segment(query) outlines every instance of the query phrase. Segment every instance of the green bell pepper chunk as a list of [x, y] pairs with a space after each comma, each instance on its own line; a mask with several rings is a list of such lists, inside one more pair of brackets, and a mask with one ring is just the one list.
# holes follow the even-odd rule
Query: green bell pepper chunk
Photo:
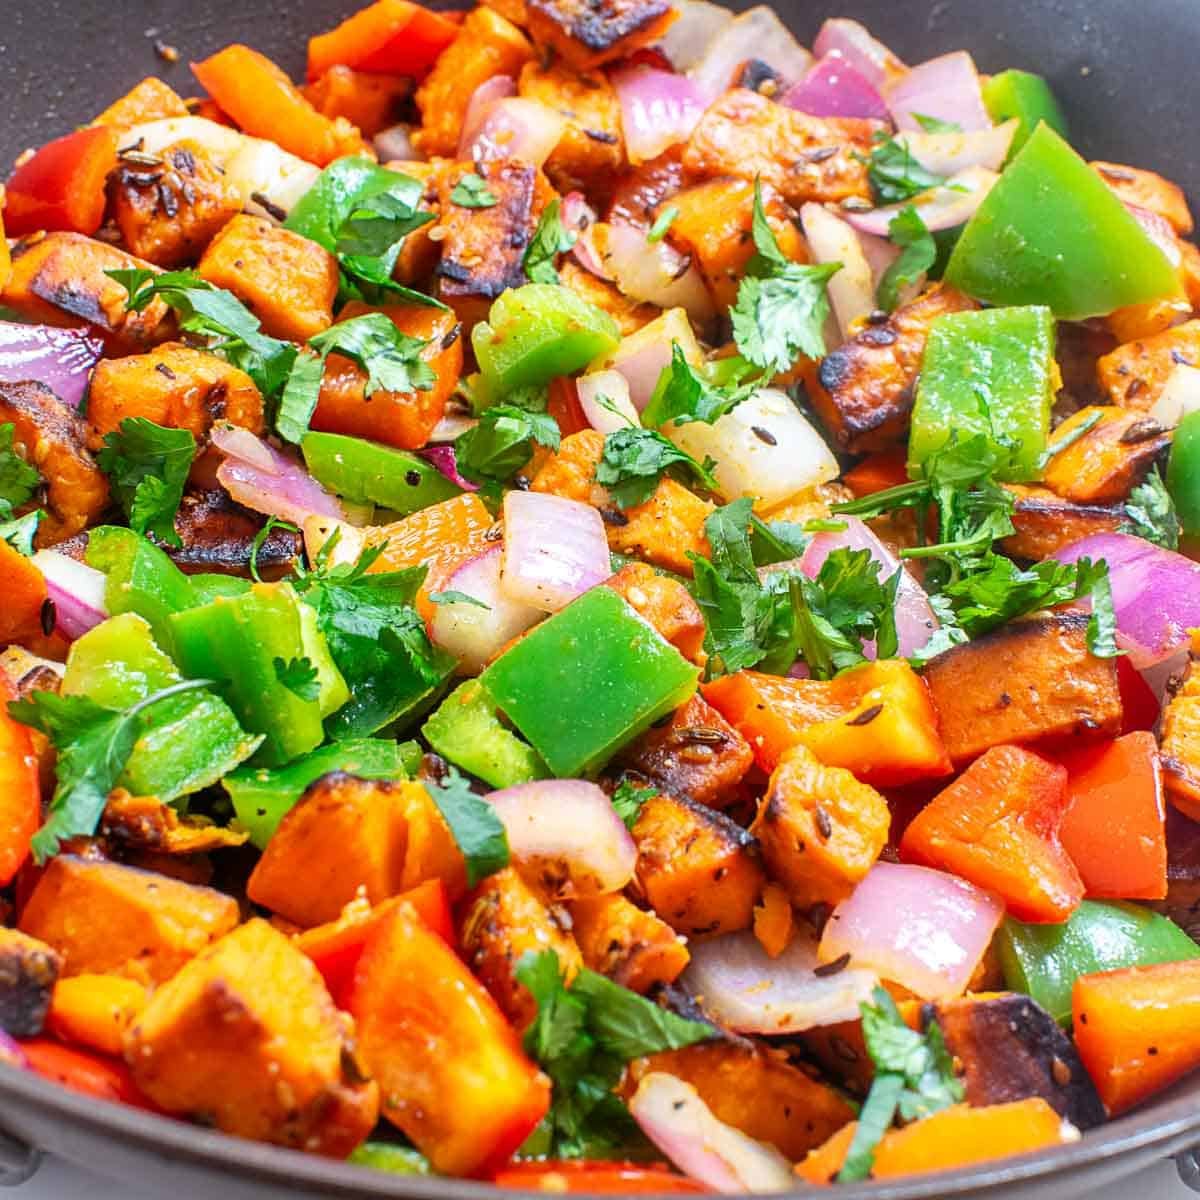
[[532, 744], [557, 777], [568, 778], [593, 773], [661, 716], [670, 713], [695, 692], [699, 672], [609, 588], [595, 587], [535, 628], [488, 667], [479, 680], [520, 733]]
[[1166, 482], [1168, 490], [1175, 505], [1182, 530], [1188, 537], [1200, 534], [1200, 412], [1193, 412], [1186, 415], [1176, 428], [1168, 462]]
[[432, 1172], [428, 1160], [415, 1148], [389, 1142], [367, 1141], [358, 1146], [350, 1155], [347, 1161], [356, 1165], [401, 1175], [428, 1175]]
[[361, 156], [349, 156], [337, 160], [324, 169], [310, 188], [292, 207], [283, 226], [316, 242], [332, 253], [336, 250], [338, 234], [345, 221], [368, 200], [389, 191], [411, 207], [418, 207], [424, 188], [419, 181], [381, 166], [372, 160]]
[[416, 773], [422, 752], [415, 742], [398, 743], [379, 739], [351, 739], [324, 746], [286, 766], [273, 769], [248, 767], [226, 775], [222, 782], [232, 801], [238, 822], [250, 835], [253, 844], [261, 849], [265, 847], [281, 821], [312, 783], [330, 772], [344, 771], [364, 779], [403, 780]]
[[1180, 295], [1180, 276], [1122, 203], [1089, 166], [1049, 125], [1041, 124], [996, 183], [966, 227], [947, 268], [945, 279], [962, 291], [993, 306], [1046, 305], [1060, 318], [1072, 321], [1107, 315], [1119, 308]]
[[218, 573], [201, 573], [188, 577], [192, 588], [193, 598], [193, 606], [206, 604], [219, 596], [230, 597], [241, 595], [249, 591], [252, 585], [250, 580], [237, 576], [226, 575]]
[[445, 699], [423, 726], [422, 733], [434, 751], [465, 771], [483, 780], [495, 788], [504, 788], [547, 777], [549, 770], [536, 752], [501, 723], [495, 702], [476, 679], [461, 685]]
[[[118, 783], [136, 795], [155, 796], [167, 803], [211, 786], [253, 754], [263, 739], [245, 733], [226, 702], [210, 692], [198, 690], [181, 694], [156, 704], [148, 713], [149, 726], [138, 739]], [[105, 707], [122, 710], [179, 681], [183, 678], [170, 658], [155, 644], [149, 622], [131, 612], [111, 617], [72, 643], [62, 687], [63, 695], [82, 695]]]
[[1009, 160], [1021, 150], [1039, 124], [1043, 121], [1065, 139], [1069, 137], [1066, 119], [1050, 87], [1041, 76], [1020, 70], [1011, 69], [991, 77], [982, 88], [984, 104], [994, 123], [1002, 124], [1013, 118], [1019, 119], [1020, 123], [1009, 152]]
[[310, 474], [326, 488], [354, 503], [373, 503], [406, 515], [461, 494], [461, 490], [425, 459], [413, 454], [359, 438], [329, 433], [309, 433], [303, 439], [301, 449]]
[[614, 319], [564, 286], [541, 284], [529, 284], [503, 293], [491, 306], [488, 320], [477, 325], [472, 332], [472, 343], [488, 393], [499, 398], [519, 388], [543, 386], [556, 377], [579, 371], [599, 356], [615, 349], [621, 337]]
[[1073, 982], [1082, 975], [1156, 963], [1180, 961], [1200, 957], [1200, 947], [1172, 921], [1146, 908], [1129, 903], [1084, 901], [1064, 925], [1027, 924], [1008, 917], [999, 930], [997, 946], [1007, 988], [1028, 994], [1060, 1023], [1071, 1023]]
[[1039, 477], [1039, 462], [1047, 444], [1054, 391], [1056, 323], [1048, 308], [1030, 307], [960, 312], [939, 318], [930, 329], [913, 413], [908, 462], [910, 474], [917, 478], [926, 460], [949, 441], [953, 433], [962, 439], [984, 433], [996, 448], [1003, 466], [996, 473], [1001, 480], [1027, 480]]
[[[180, 667], [189, 677], [217, 679], [219, 689], [246, 729], [265, 736], [255, 759], [267, 766], [281, 765], [317, 747], [324, 739], [321, 704], [298, 695], [280, 681], [276, 659], [286, 665], [307, 655], [298, 599], [290, 584], [257, 584], [241, 596], [219, 597], [207, 604], [169, 617]], [[320, 670], [332, 668], [327, 655], [312, 664]]]
[[318, 696], [317, 701], [321, 717], [325, 718], [334, 713], [349, 701], [351, 696], [349, 687], [337, 668], [326, 640], [319, 628], [316, 610], [301, 602], [298, 607], [303, 655], [317, 671]]

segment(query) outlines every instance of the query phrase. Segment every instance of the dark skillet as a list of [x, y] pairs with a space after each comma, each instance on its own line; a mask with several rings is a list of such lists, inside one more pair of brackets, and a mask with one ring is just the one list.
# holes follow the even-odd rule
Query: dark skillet
[[[1070, 117], [1075, 142], [1084, 154], [1162, 171], [1200, 201], [1200, 142], [1193, 128], [1200, 102], [1194, 57], [1200, 41], [1200, 2], [1189, 0], [833, 0], [828, 8], [791, 0], [775, 0], [774, 6], [807, 42], [826, 15], [856, 16], [913, 63], [964, 46], [986, 72], [1016, 65], [1048, 76]], [[185, 64], [233, 41], [246, 41], [298, 72], [308, 33], [331, 26], [364, 0], [239, 0], [7, 0], [0, 7], [1, 176], [17, 153], [85, 122], [147, 73], [161, 73], [185, 95], [193, 92]], [[0, 1182], [15, 1181], [36, 1164], [35, 1146], [154, 1193], [189, 1200], [288, 1200], [295, 1197], [404, 1197], [414, 1200], [495, 1197], [493, 1190], [459, 1181], [410, 1179], [346, 1167], [75, 1096], [34, 1077], [0, 1066], [0, 1139]], [[1187, 1148], [1200, 1144], [1200, 1079], [1193, 1079], [1153, 1105], [1095, 1131], [1075, 1146], [936, 1178], [837, 1189], [839, 1200], [911, 1200], [931, 1196], [1024, 1200], [1087, 1194], [1165, 1155], [1180, 1154], [1184, 1179], [1200, 1179]], [[180, 48], [181, 64], [170, 68], [155, 54], [155, 38]]]

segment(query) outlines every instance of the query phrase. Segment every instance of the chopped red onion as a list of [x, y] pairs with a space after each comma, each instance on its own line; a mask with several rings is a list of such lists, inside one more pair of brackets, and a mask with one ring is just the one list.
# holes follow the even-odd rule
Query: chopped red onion
[[940, 133], [907, 132], [897, 136], [897, 141], [905, 145], [914, 160], [931, 173], [944, 177], [950, 177], [970, 167], [979, 166], [998, 172], [1006, 161], [1020, 122], [1015, 118], [1003, 124], [980, 131]]
[[873, 83], [858, 71], [842, 55], [832, 54], [825, 57], [799, 82], [793, 85], [780, 99], [784, 105], [817, 117], [865, 118], [890, 121], [888, 106]]
[[966, 223], [973, 216], [1000, 176], [982, 167], [971, 167], [947, 180], [946, 185], [932, 189], [904, 203], [882, 207], [863, 213], [847, 213], [845, 219], [859, 231], [880, 237], [888, 237], [892, 220], [910, 205], [916, 208], [927, 228], [934, 232], [955, 228]]
[[565, 229], [577, 236], [570, 251], [579, 265], [592, 274], [606, 280], [612, 280], [604, 268], [593, 241], [593, 232], [598, 220], [596, 212], [587, 202], [581, 192], [571, 192], [563, 197], [561, 219]]
[[897, 127], [902, 130], [921, 130], [918, 115], [956, 125], [964, 132], [989, 129], [992, 123], [983, 101], [980, 79], [973, 59], [967, 51], [957, 51], [920, 64], [896, 80], [887, 88], [885, 96]]
[[514, 159], [541, 167], [554, 150], [567, 126], [567, 118], [540, 102], [520, 97], [508, 97], [495, 103], [486, 114], [475, 136], [467, 145], [463, 156], [478, 163]]
[[625, 376], [616, 368], [589, 373], [576, 380], [577, 393], [583, 412], [591, 427], [606, 435], [624, 428], [640, 426], [639, 414], [630, 397], [630, 388]]
[[27, 1057], [19, 1042], [6, 1032], [0, 1030], [0, 1061], [8, 1066], [20, 1069], [28, 1069], [29, 1065]]
[[736, 74], [746, 61], [756, 60], [766, 63], [783, 81], [785, 86], [800, 81], [812, 66], [813, 58], [809, 51], [800, 45], [772, 7], [759, 5], [739, 15], [713, 40], [703, 58], [690, 70], [690, 77], [697, 85], [705, 103], [709, 103], [733, 85]]
[[838, 54], [877, 89], [882, 89], [889, 80], [904, 73], [907, 68], [887, 46], [875, 39], [861, 23], [848, 18], [832, 18], [825, 21], [814, 42], [813, 53], [822, 58], [832, 54]]
[[501, 587], [507, 597], [546, 612], [555, 612], [612, 575], [605, 525], [598, 511], [588, 504], [544, 493], [513, 491], [505, 495], [503, 513], [505, 541]]
[[672, 146], [687, 140], [707, 108], [707, 100], [700, 88], [687, 76], [642, 65], [630, 65], [618, 69], [610, 76], [621, 107], [623, 131], [629, 160], [635, 165], [656, 158]]
[[498, 75], [490, 78], [476, 88], [468, 102], [461, 129], [457, 157], [460, 161], [469, 158], [469, 152], [487, 116], [500, 100], [515, 96], [517, 91], [515, 79], [506, 75]]
[[679, 307], [686, 310], [690, 319], [698, 325], [705, 325], [715, 316], [715, 307], [700, 272], [690, 258], [681, 254], [665, 241], [648, 242], [644, 231], [625, 224], [601, 224], [594, 228], [595, 244], [601, 255], [601, 260], [623, 294], [637, 301], [652, 303], [666, 309]]
[[874, 275], [865, 254], [857, 231], [843, 219], [817, 203], [806, 203], [799, 214], [814, 262], [822, 264], [839, 263], [842, 268], [828, 281], [827, 290], [833, 317], [843, 342], [853, 335], [856, 325], [876, 309], [876, 284]]
[[48, 599], [54, 604], [55, 630], [69, 640], [75, 640], [109, 616], [105, 597], [106, 575], [80, 561], [58, 551], [44, 549], [36, 552], [30, 561], [41, 571], [46, 583]]
[[427, 460], [445, 477], [465, 491], [479, 491], [479, 485], [467, 480], [459, 471], [457, 465], [456, 448], [451, 445], [426, 446], [415, 453]]
[[85, 393], [90, 373], [103, 352], [103, 343], [85, 330], [0, 321], [0, 382], [36, 381], [46, 385], [69, 409], [78, 409]]
[[1200, 369], [1179, 362], [1173, 368], [1165, 383], [1158, 399], [1147, 415], [1165, 429], [1174, 429], [1189, 413], [1200, 410]]
[[386, 164], [424, 161], [426, 156], [415, 147], [412, 140], [412, 126], [403, 123], [392, 126], [380, 132], [372, 141], [380, 162]]
[[689, 72], [733, 22], [734, 14], [728, 9], [707, 0], [676, 0], [675, 7], [679, 13], [677, 20], [672, 24], [658, 46], [676, 71]]

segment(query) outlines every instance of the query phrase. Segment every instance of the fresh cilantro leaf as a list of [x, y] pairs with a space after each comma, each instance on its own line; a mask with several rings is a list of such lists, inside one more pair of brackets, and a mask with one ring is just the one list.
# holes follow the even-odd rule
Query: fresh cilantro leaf
[[672, 363], [662, 373], [650, 401], [642, 415], [643, 424], [648, 428], [658, 428], [670, 421], [681, 425], [695, 420], [712, 424], [750, 397], [762, 383], [760, 375], [747, 382], [739, 378], [730, 384], [720, 385], [712, 383], [689, 363], [678, 342], [672, 345]]
[[715, 510], [705, 521], [705, 533], [710, 545], [712, 566], [724, 576], [740, 582], [757, 582], [756, 561], [753, 553], [750, 529], [755, 520], [752, 497], [743, 497]]
[[555, 420], [546, 413], [531, 412], [510, 404], [500, 404], [484, 410], [476, 425], [461, 435], [456, 443], [457, 468], [467, 479], [477, 483], [505, 482], [530, 459], [534, 442], [556, 451], [561, 441], [561, 433]]
[[429, 593], [429, 600], [436, 605], [442, 605], [465, 604], [485, 610], [490, 611], [491, 606], [479, 599], [464, 592], [452, 589], [450, 590]]
[[314, 701], [318, 699], [320, 692], [317, 669], [306, 656], [285, 661], [282, 657], [276, 656], [272, 662], [277, 680], [296, 696], [305, 701]]
[[466, 208], [489, 208], [498, 204], [498, 200], [488, 187], [486, 182], [476, 173], [471, 172], [462, 176], [451, 192], [449, 200], [456, 205]]
[[646, 801], [658, 793], [658, 789], [651, 786], [638, 786], [626, 777], [620, 781], [612, 794], [611, 800], [614, 808], [628, 829], [632, 829], [636, 823], [642, 807]]
[[1062, 453], [1084, 437], [1099, 423], [1103, 416], [1101, 408], [1095, 408], [1088, 416], [1065, 435], [1058, 432], [1050, 438], [1037, 463], [1037, 471], [1042, 473], [1054, 457]]
[[473, 887], [483, 879], [506, 867], [509, 862], [509, 848], [505, 829], [495, 809], [487, 800], [473, 792], [462, 775], [452, 766], [448, 765], [445, 777], [440, 781], [425, 780], [424, 786], [445, 820], [465, 860], [468, 886]]
[[34, 539], [43, 514], [42, 510], [34, 510], [19, 518], [0, 522], [0, 537], [26, 558], [34, 554]]
[[556, 284], [560, 282], [555, 263], [558, 254], [568, 251], [575, 243], [578, 235], [564, 228], [560, 215], [560, 201], [556, 197], [544, 209], [523, 258], [522, 265], [527, 278], [531, 283]]
[[814, 519], [803, 523], [776, 521], [765, 522], [756, 516], [751, 517], [751, 545], [755, 565], [762, 566], [786, 562], [802, 557], [809, 544], [813, 533], [830, 531], [839, 532], [846, 530], [846, 522], [826, 519]]
[[1088, 651], [1097, 658], [1114, 658], [1123, 654], [1116, 642], [1117, 624], [1107, 563], [1103, 559], [1096, 561], [1084, 557], [1077, 560], [1076, 597], [1087, 597], [1091, 603], [1091, 613], [1087, 633]]
[[889, 239], [902, 250], [899, 257], [888, 267], [879, 283], [877, 298], [880, 309], [890, 313], [898, 306], [900, 291], [924, 275], [936, 262], [938, 252], [936, 242], [916, 209], [910, 204], [893, 218], [889, 226]]
[[578, 973], [570, 988], [572, 994], [585, 1000], [588, 1012], [588, 1028], [602, 1049], [624, 1061], [681, 1048], [713, 1038], [715, 1030], [709, 1025], [682, 1017], [594, 971], [584, 969]]
[[183, 545], [173, 525], [197, 448], [190, 430], [164, 427], [140, 416], [121, 420], [119, 430], [105, 435], [103, 448], [97, 456], [98, 464], [109, 477], [113, 492], [134, 530], [143, 534], [152, 533], [162, 542], [175, 547]]
[[836, 1177], [838, 1183], [854, 1182], [868, 1179], [873, 1167], [876, 1147], [893, 1125], [900, 1097], [905, 1088], [904, 1078], [896, 1074], [882, 1073], [875, 1076], [866, 1099], [861, 1107], [855, 1131], [842, 1166]]
[[[249, 560], [249, 568], [252, 578], [257, 582], [263, 582], [259, 570], [258, 559], [262, 549], [273, 530], [278, 529], [294, 533], [300, 533], [298, 526], [271, 515], [255, 535], [251, 545]], [[326, 544], [340, 536], [340, 529], [335, 528], [334, 533]]]
[[950, 122], [931, 116], [915, 112], [911, 114], [924, 132], [934, 134], [960, 134], [964, 131], [960, 123]]
[[144, 715], [152, 706], [172, 696], [209, 686], [212, 680], [185, 680], [154, 693], [125, 710], [108, 709], [83, 696], [62, 696], [47, 692], [35, 692], [27, 699], [9, 702], [8, 713], [16, 720], [45, 734], [58, 751], [56, 763], [57, 785], [46, 820], [30, 843], [36, 861], [39, 865], [57, 853], [62, 840], [94, 834], [108, 799], [144, 729]]
[[716, 491], [717, 483], [711, 472], [713, 464], [709, 459], [703, 465], [659, 433], [651, 429], [628, 427], [606, 435], [602, 457], [596, 472], [596, 482], [607, 488], [618, 508], [625, 509], [645, 503], [654, 493], [664, 473], [682, 468], [693, 475], [704, 488]]
[[1128, 533], [1170, 550], [1178, 550], [1181, 529], [1174, 503], [1158, 471], [1153, 469], [1143, 483], [1134, 488], [1124, 508], [1127, 519], [1121, 526], [1121, 532]]
[[881, 133], [876, 136], [876, 144], [867, 160], [868, 178], [876, 203], [881, 206], [905, 202], [925, 191], [941, 186], [945, 181], [943, 177], [928, 171], [917, 162], [904, 142]]
[[669, 205], [659, 213], [646, 235], [646, 241], [652, 244], [661, 241], [665, 236], [679, 215], [679, 208], [674, 205]]
[[15, 509], [28, 501], [41, 482], [41, 476], [37, 469], [28, 463], [14, 450], [15, 426], [11, 421], [0, 425], [0, 520], [8, 520], [12, 518]]
[[391, 256], [393, 268], [395, 255], [407, 234], [434, 220], [434, 214], [417, 208], [409, 194], [410, 189], [405, 188], [401, 194], [391, 190], [378, 193], [362, 201], [346, 219], [339, 229], [335, 252], [345, 268], [362, 258], [382, 260]]

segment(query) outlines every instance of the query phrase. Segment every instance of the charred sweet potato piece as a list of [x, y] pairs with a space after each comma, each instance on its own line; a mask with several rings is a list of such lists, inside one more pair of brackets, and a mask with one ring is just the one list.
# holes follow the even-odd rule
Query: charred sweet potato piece
[[114, 975], [86, 974], [57, 981], [46, 1021], [48, 1032], [65, 1041], [77, 1043], [113, 1057], [122, 1056], [125, 1035], [145, 1007], [148, 996], [147, 989], [137, 981]]
[[38, 545], [52, 545], [76, 534], [95, 521], [107, 507], [109, 496], [108, 481], [86, 448], [87, 428], [83, 419], [70, 409], [43, 383], [31, 382], [0, 383], [0, 424], [13, 423], [15, 450], [40, 472], [45, 482], [48, 514], [38, 528]]
[[662, 310], [653, 304], [637, 302], [623, 295], [613, 284], [601, 279], [587, 271], [571, 258], [567, 258], [561, 265], [559, 272], [561, 283], [595, 306], [608, 313], [616, 322], [622, 336], [628, 336], [660, 316]]
[[143, 417], [160, 425], [189, 430], [200, 444], [205, 444], [214, 421], [224, 420], [258, 434], [264, 427], [262, 395], [248, 375], [215, 355], [172, 341], [143, 354], [99, 361], [93, 371], [87, 409], [89, 444], [94, 451], [102, 448], [104, 435], [116, 431], [126, 417]]
[[[318, 402], [311, 424], [313, 429], [352, 435], [404, 449], [417, 449], [425, 445], [445, 411], [447, 401], [458, 385], [463, 363], [463, 337], [455, 313], [425, 305], [391, 305], [382, 310], [402, 333], [426, 342], [420, 354], [436, 376], [430, 389], [405, 392], [376, 391], [368, 398], [365, 394], [367, 374], [358, 364], [336, 353], [327, 359]], [[347, 304], [338, 318], [345, 321], [373, 310], [364, 305]]]
[[1160, 453], [1170, 442], [1171, 434], [1145, 413], [1112, 407], [1082, 409], [1060, 425], [1055, 434], [1056, 442], [1069, 438], [1086, 423], [1090, 425], [1080, 436], [1051, 458], [1042, 476], [1045, 486], [1063, 498], [1081, 504], [1103, 504], [1123, 501], [1143, 478]]
[[152, 269], [150, 264], [108, 244], [71, 232], [52, 232], [43, 237], [29, 239], [14, 246], [11, 278], [0, 297], [0, 301], [30, 321], [68, 327], [90, 324], [96, 327], [119, 353], [134, 353], [169, 337], [174, 324], [162, 299], [155, 297], [140, 314], [127, 311], [128, 293], [105, 272], [124, 269]]
[[944, 315], [976, 308], [975, 302], [948, 285], [938, 284], [898, 310], [884, 324], [870, 324], [805, 375], [805, 382], [811, 403], [841, 450], [856, 454], [884, 449], [904, 436], [908, 430], [921, 363], [932, 322]]
[[407, 840], [407, 825], [398, 788], [387, 783], [368, 782], [337, 771], [315, 781], [281, 821], [248, 880], [247, 895], [253, 901], [307, 929], [334, 919], [362, 889], [370, 903], [378, 903], [401, 891]]
[[249, 836], [227, 827], [218, 826], [198, 817], [180, 817], [174, 808], [152, 796], [134, 796], [121, 787], [111, 792], [102, 817], [99, 832], [102, 837], [125, 850], [146, 851], [156, 854], [185, 856], [244, 845]]
[[673, 983], [687, 966], [690, 956], [684, 940], [657, 915], [639, 908], [623, 895], [615, 894], [578, 899], [569, 903], [574, 935], [585, 966], [612, 979], [620, 985], [642, 994], [657, 986]]
[[1105, 318], [1105, 324], [1112, 332], [1117, 342], [1121, 344], [1158, 336], [1191, 316], [1193, 306], [1187, 298], [1176, 296], [1124, 307], [1113, 312]]
[[[430, 880], [442, 880], [451, 903], [457, 901], [468, 891], [465, 861], [449, 827], [425, 787], [419, 782], [405, 782], [391, 786], [398, 790], [407, 823], [408, 835], [401, 890], [408, 891]], [[372, 787], [384, 786], [377, 783]]]
[[[436, 223], [428, 223], [410, 232], [404, 239], [393, 272], [393, 279], [407, 285], [426, 285], [435, 268], [440, 254], [440, 246], [431, 235]], [[415, 179], [423, 185], [424, 191], [418, 206], [421, 210], [437, 214], [439, 195], [438, 180], [441, 173], [449, 164], [440, 159], [432, 162], [395, 160], [386, 164], [387, 168]]]
[[335, 1008], [315, 966], [288, 938], [257, 918], [224, 936], [157, 989], [126, 1038], [126, 1057], [138, 1086], [167, 1112], [201, 1118], [227, 1133], [342, 1158], [369, 1134], [378, 1115], [379, 1093], [374, 1081], [365, 1081], [354, 1062], [353, 1022]]
[[1167, 220], [1178, 235], [1187, 236], [1193, 231], [1194, 224], [1185, 193], [1179, 186], [1152, 171], [1096, 160], [1090, 164], [1108, 186], [1124, 202], [1153, 212]]
[[551, 48], [578, 70], [587, 70], [631, 54], [634, 50], [657, 40], [678, 15], [667, 0], [580, 0], [525, 0], [526, 23], [536, 43]]
[[1060, 612], [1014, 622], [964, 645], [950, 649], [930, 660], [924, 675], [939, 714], [943, 741], [955, 766], [962, 766], [993, 746], [1010, 743], [1043, 748], [1066, 748], [1118, 734], [1123, 714], [1115, 660], [1094, 657], [1087, 648], [1087, 613]]
[[412, 82], [408, 77], [359, 71], [344, 65], [334, 65], [301, 90], [318, 113], [334, 121], [341, 119], [358, 128], [365, 138], [371, 138], [400, 120], [403, 102], [412, 92]]
[[97, 116], [92, 124], [126, 128], [153, 120], [188, 115], [188, 109], [183, 99], [168, 85], [157, 77], [151, 76], [144, 79]]
[[0, 928], [0, 1030], [14, 1037], [25, 1038], [38, 1036], [42, 1032], [62, 963], [61, 956], [49, 945], [15, 929]]
[[604, 584], [616, 591], [669, 642], [691, 661], [702, 663], [705, 628], [703, 615], [691, 594], [679, 580], [660, 574], [645, 563], [628, 563]]
[[140, 154], [135, 162], [123, 157], [107, 182], [109, 206], [126, 248], [132, 253], [167, 270], [195, 262], [222, 227], [242, 210], [242, 196], [197, 142], [181, 141], [157, 155], [157, 166], [146, 162]]
[[[167, 552], [182, 570], [189, 573], [210, 572], [239, 575], [247, 575], [255, 539], [264, 524], [262, 517], [237, 504], [221, 489], [184, 495], [174, 526], [183, 544], [180, 548], [166, 547]], [[274, 526], [259, 547], [257, 557], [258, 569], [265, 579], [277, 578], [299, 555], [302, 547], [302, 535]]]
[[1100, 387], [1112, 404], [1143, 413], [1152, 409], [1159, 399], [1167, 382], [1177, 365], [1200, 367], [1200, 320], [1193, 320], [1151, 337], [1128, 342], [1098, 360], [1096, 367]]
[[755, 838], [722, 814], [690, 800], [659, 793], [645, 801], [632, 831], [638, 850], [636, 885], [655, 912], [679, 933], [697, 937], [737, 931], [752, 925], [753, 909], [765, 881]]
[[694, 1087], [716, 1117], [758, 1141], [769, 1143], [791, 1160], [800, 1159], [853, 1117], [853, 1109], [833, 1088], [805, 1073], [801, 1068], [788, 1062], [780, 1053], [742, 1038], [723, 1037], [632, 1061], [623, 1090], [630, 1095], [646, 1074], [657, 1071], [678, 1077]]
[[877, 122], [847, 118], [817, 118], [787, 107], [744, 87], [728, 90], [710, 106], [691, 135], [681, 158], [685, 171], [699, 179], [730, 177], [772, 185], [793, 207], [809, 201], [837, 203], [850, 198], [871, 199], [864, 158], [869, 155]]
[[549, 180], [560, 192], [583, 191], [591, 197], [608, 195], [626, 162], [620, 108], [614, 88], [605, 75], [598, 71], [577, 72], [561, 61], [546, 65], [532, 60], [522, 68], [518, 83], [518, 95], [544, 104], [567, 119], [566, 129], [544, 165]]
[[456, 39], [440, 56], [416, 94], [416, 104], [422, 116], [422, 127], [414, 134], [414, 143], [425, 156], [452, 156], [456, 150], [469, 100], [480, 84], [497, 75], [517, 76], [525, 63], [534, 57], [533, 47], [519, 28], [491, 8], [481, 6], [469, 12]]
[[230, 290], [257, 315], [267, 335], [302, 342], [326, 329], [332, 322], [332, 308], [338, 286], [338, 267], [333, 255], [313, 241], [261, 218], [242, 213], [230, 220], [210, 243], [197, 268], [199, 275], [214, 286]]
[[234, 927], [239, 917], [237, 902], [231, 897], [205, 887], [194, 886], [128, 866], [62, 854], [50, 861], [21, 913], [19, 929], [51, 945], [63, 957], [63, 974], [70, 976], [86, 973], [117, 974], [146, 983], [161, 983], [212, 942]]
[[1076, 504], [1062, 498], [1047, 488], [1012, 484], [1005, 487], [1016, 499], [1012, 517], [1015, 533], [1003, 540], [1002, 547], [1010, 556], [1038, 561], [1050, 557], [1065, 547], [1094, 534], [1119, 531], [1127, 519], [1121, 505]]
[[1194, 820], [1200, 820], [1200, 671], [1193, 660], [1189, 666], [1182, 681], [1163, 709], [1160, 731], [1160, 750], [1164, 784], [1169, 798], [1178, 809]]
[[638, 738], [622, 756], [622, 763], [674, 795], [685, 797], [710, 807], [726, 808], [736, 799], [735, 790], [753, 763], [753, 753], [745, 738], [697, 693], [677, 710], [666, 725], [652, 728]]
[[482, 881], [465, 901], [458, 939], [465, 959], [490, 993], [503, 1013], [518, 1030], [524, 1029], [537, 1014], [537, 1003], [515, 976], [515, 969], [524, 954], [552, 950], [569, 981], [583, 964], [580, 951], [570, 931], [570, 921], [562, 907], [549, 907], [513, 867], [508, 867]]
[[605, 221], [630, 224], [644, 230], [652, 224], [655, 210], [662, 202], [679, 192], [684, 185], [685, 174], [681, 158], [681, 149], [677, 145], [654, 159], [634, 167], [619, 180], [605, 215]]

